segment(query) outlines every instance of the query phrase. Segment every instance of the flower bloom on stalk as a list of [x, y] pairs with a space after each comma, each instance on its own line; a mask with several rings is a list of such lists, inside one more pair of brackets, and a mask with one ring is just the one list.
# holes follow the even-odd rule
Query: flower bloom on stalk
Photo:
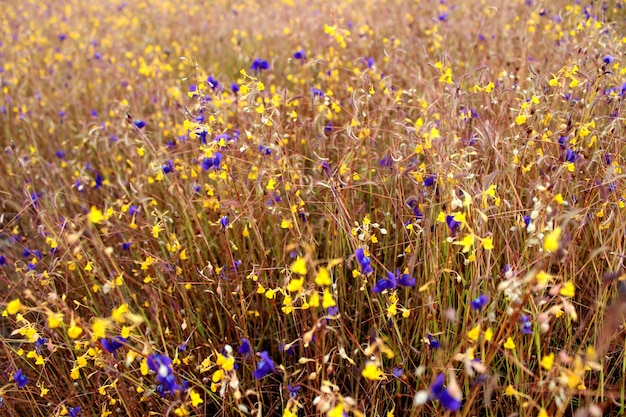
[[462, 397], [460, 391], [457, 387], [444, 387], [445, 378], [444, 374], [439, 374], [433, 383], [429, 388], [431, 398], [439, 401], [444, 408], [449, 411], [456, 411], [460, 410]]
[[147, 361], [148, 368], [157, 374], [156, 378], [163, 393], [173, 393], [181, 389], [181, 386], [176, 382], [172, 367], [172, 360], [167, 356], [159, 354], [153, 354], [148, 356]]
[[372, 291], [375, 293], [379, 293], [388, 290], [392, 289], [397, 288], [398, 285], [403, 286], [410, 287], [414, 286], [416, 282], [415, 278], [407, 274], [401, 274], [397, 269], [395, 274], [392, 272], [388, 272], [387, 278], [383, 278], [377, 281]]
[[430, 334], [428, 334], [427, 337], [428, 343], [431, 349], [437, 349], [440, 347], [440, 343], [439, 340]]
[[257, 379], [260, 379], [274, 372], [275, 370], [275, 364], [269, 355], [267, 351], [259, 352], [261, 359], [257, 365], [257, 369], [253, 372], [253, 376]]
[[252, 348], [247, 338], [242, 338], [241, 343], [241, 344], [238, 348], [238, 353], [244, 355], [246, 360], [250, 354], [252, 350]]
[[223, 159], [223, 155], [219, 152], [216, 152], [212, 157], [208, 157], [204, 158], [201, 164], [202, 169], [206, 171], [207, 171], [212, 168], [216, 170], [220, 170], [221, 168], [221, 163]]
[[306, 59], [306, 53], [304, 49], [302, 47], [301, 49], [295, 52], [293, 56], [295, 60], [301, 60]]
[[126, 343], [127, 343], [127, 339], [121, 336], [116, 336], [112, 338], [104, 338], [99, 340], [102, 346], [107, 352], [112, 353], [116, 358], [116, 351], [120, 348]]
[[471, 308], [475, 310], [479, 310], [483, 308], [487, 303], [488, 302], [488, 298], [484, 294], [480, 294], [480, 296], [476, 298], [471, 301]]
[[365, 256], [365, 252], [363, 248], [358, 248], [355, 253], [356, 258], [361, 268], [361, 272], [365, 275], [367, 275], [373, 273], [373, 269], [371, 265], [371, 261], [369, 256]]
[[260, 59], [261, 58], [256, 58], [253, 62], [250, 68], [250, 69], [256, 73], [264, 70], [268, 70], [270, 67], [268, 61]]
[[533, 333], [532, 329], [532, 325], [531, 321], [530, 316], [526, 315], [522, 315], [521, 317], [520, 315], [520, 326], [523, 334], [531, 334]]
[[457, 233], [460, 229], [462, 223], [454, 219], [456, 217], [453, 215], [447, 215], [445, 220], [449, 228], [453, 235]]
[[219, 221], [219, 223], [222, 227], [223, 230], [225, 230], [229, 224], [229, 220], [228, 216], [222, 216]]
[[18, 369], [13, 376], [13, 380], [17, 385], [18, 387], [22, 388], [26, 386], [28, 384], [29, 380], [23, 372], [22, 369]]

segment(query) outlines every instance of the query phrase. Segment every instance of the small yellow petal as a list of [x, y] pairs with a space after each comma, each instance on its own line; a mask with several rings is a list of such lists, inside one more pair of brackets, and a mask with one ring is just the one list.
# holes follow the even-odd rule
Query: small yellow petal
[[298, 257], [292, 264], [290, 268], [292, 272], [303, 276], [307, 274], [307, 270], [306, 263], [305, 259]]
[[480, 336], [481, 326], [479, 325], [477, 325], [468, 332], [468, 338], [474, 341], [478, 340], [479, 336]]
[[504, 344], [504, 348], [507, 349], [511, 350], [515, 348], [516, 346], [512, 338], [510, 337], [508, 337], [506, 342]]
[[8, 314], [12, 315], [16, 314], [23, 309], [23, 306], [20, 300], [21, 299], [14, 299], [8, 303], [6, 309], [8, 313]]
[[555, 357], [554, 353], [550, 353], [549, 355], [545, 356], [541, 359], [541, 366], [548, 371], [552, 369], [554, 362], [554, 357]]
[[375, 363], [369, 362], [362, 371], [362, 376], [369, 380], [379, 380], [383, 379], [383, 375], [382, 372], [378, 366]]
[[559, 249], [561, 233], [562, 231], [561, 227], [557, 227], [546, 236], [545, 235], [543, 247], [545, 251], [551, 252], [555, 252]]
[[575, 293], [575, 288], [574, 284], [570, 281], [567, 281], [563, 286], [560, 291], [560, 295], [567, 297], [574, 297]]

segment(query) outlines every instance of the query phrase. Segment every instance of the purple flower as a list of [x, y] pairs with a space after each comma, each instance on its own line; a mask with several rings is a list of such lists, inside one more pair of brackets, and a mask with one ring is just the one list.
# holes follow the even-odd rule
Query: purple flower
[[304, 49], [302, 47], [301, 49], [295, 52], [293, 56], [295, 60], [301, 60], [306, 59], [306, 54]]
[[235, 94], [237, 94], [238, 93], [240, 89], [239, 85], [235, 82], [234, 81], [231, 85], [231, 91]]
[[121, 336], [116, 336], [112, 338], [104, 338], [99, 340], [102, 346], [107, 352], [115, 354], [116, 350], [120, 349], [126, 342], [127, 344], [127, 339]]
[[429, 388], [431, 398], [438, 400], [446, 410], [451, 411], [458, 411], [461, 406], [461, 400], [452, 395], [447, 388], [444, 387], [445, 378], [444, 374], [439, 374], [433, 383]]
[[324, 97], [324, 92], [320, 89], [313, 87], [311, 87], [310, 90], [313, 96], [316, 97], [320, 97], [320, 98]]
[[171, 364], [172, 364], [172, 360], [165, 355], [157, 354], [152, 354], [147, 357], [147, 362], [148, 368], [157, 374], [156, 379], [159, 384], [158, 390], [163, 393], [173, 393], [181, 389], [181, 385], [177, 384], [175, 378]]
[[301, 387], [300, 385], [293, 386], [291, 385], [287, 385], [287, 388], [289, 392], [291, 398], [295, 398], [296, 397], [298, 392], [300, 391]]
[[219, 83], [216, 79], [211, 76], [210, 75], [207, 79], [207, 83], [213, 90], [217, 90], [215, 89], [219, 88]]
[[488, 300], [487, 296], [481, 293], [478, 297], [471, 301], [471, 308], [475, 310], [479, 310], [481, 309], [487, 304]]
[[25, 387], [28, 383], [29, 382], [27, 377], [23, 373], [22, 369], [18, 369], [14, 375], [13, 374], [13, 379], [15, 383], [16, 381], [17, 386], [21, 388]]
[[461, 226], [461, 222], [454, 220], [454, 216], [452, 215], [447, 215], [446, 218], [446, 222], [449, 228], [453, 234], [454, 234], [458, 232]]
[[434, 185], [436, 177], [431, 175], [425, 178], [423, 182], [423, 185], [427, 187], [430, 187]]
[[257, 369], [253, 372], [253, 376], [257, 379], [260, 379], [274, 372], [275, 370], [275, 364], [269, 355], [267, 351], [259, 352], [259, 355], [261, 358], [257, 365]]
[[168, 174], [174, 171], [174, 167], [172, 162], [171, 160], [167, 160], [165, 164], [162, 167], [162, 171], [164, 174]]
[[229, 224], [229, 220], [228, 216], [222, 216], [219, 221], [219, 223], [222, 227], [223, 230], [225, 230]]
[[403, 374], [403, 369], [397, 366], [395, 366], [392, 370], [392, 375], [397, 378], [400, 378]]
[[242, 338], [241, 343], [241, 344], [238, 349], [238, 353], [244, 355], [245, 355], [246, 360], [252, 350], [252, 348], [247, 338]]
[[399, 285], [407, 287], [412, 287], [416, 284], [416, 279], [408, 274], [403, 273], [399, 275], [397, 282]]
[[68, 415], [71, 417], [78, 417], [80, 413], [81, 409], [80, 405], [76, 407], [70, 408], [68, 411]]
[[415, 278], [410, 276], [409, 274], [401, 274], [397, 269], [395, 274], [391, 271], [387, 273], [387, 278], [383, 278], [378, 280], [374, 286], [372, 291], [375, 293], [379, 293], [388, 290], [396, 288], [398, 285], [410, 287], [414, 286], [416, 282]]
[[216, 169], [214, 170], [219, 170], [220, 168], [221, 163], [223, 159], [223, 155], [219, 152], [216, 152], [212, 157], [204, 158], [204, 159], [201, 165], [202, 169], [206, 171], [212, 168]]
[[569, 148], [566, 149], [565, 157], [566, 161], [571, 163], [575, 162], [578, 157], [577, 153], [571, 149]]
[[428, 338], [430, 348], [434, 349], [438, 349], [440, 347], [440, 343], [437, 338], [436, 338], [430, 334], [428, 334], [427, 336], [427, 340]]
[[370, 264], [370, 257], [366, 256], [363, 248], [358, 248], [355, 253], [355, 256], [361, 268], [361, 272], [365, 275], [367, 275], [373, 273], [373, 269], [371, 265]]
[[256, 58], [253, 62], [250, 68], [250, 69], [256, 73], [264, 70], [268, 70], [270, 67], [269, 63], [265, 60], [261, 60], [260, 58]]
[[388, 272], [387, 278], [382, 278], [377, 281], [372, 290], [375, 293], [380, 293], [386, 290], [394, 289], [397, 286], [396, 277], [392, 272]]
[[407, 203], [407, 205], [411, 208], [416, 219], [417, 220], [423, 219], [423, 214], [420, 210], [419, 207], [419, 203], [413, 198], [411, 198]]
[[520, 324], [522, 331], [523, 334], [525, 334], [529, 335], [533, 333], [532, 329], [532, 325], [530, 316], [526, 315], [522, 315], [521, 317], [520, 315]]
[[605, 64], [608, 65], [613, 63], [614, 61], [614, 57], [609, 54], [605, 54], [607, 55], [604, 55], [603, 59], [602, 59]]
[[36, 352], [39, 354], [41, 353], [41, 348], [46, 344], [48, 340], [44, 338], [40, 337], [35, 341]]
[[389, 168], [392, 167], [393, 163], [393, 160], [391, 156], [384, 156], [380, 161], [380, 163], [381, 167], [385, 168], [385, 167]]
[[145, 127], [146, 126], [146, 122], [142, 120], [135, 120], [134, 124], [137, 128], [141, 129]]

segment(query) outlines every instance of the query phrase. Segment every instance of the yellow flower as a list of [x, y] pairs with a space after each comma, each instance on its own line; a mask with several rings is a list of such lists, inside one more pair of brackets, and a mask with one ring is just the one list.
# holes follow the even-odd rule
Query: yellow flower
[[538, 415], [538, 417], [548, 417], [548, 413], [547, 412], [544, 408], [540, 408]]
[[190, 415], [189, 411], [187, 409], [183, 404], [176, 409], [174, 410], [174, 414], [178, 417], [186, 417]]
[[308, 303], [310, 307], [318, 307], [320, 303], [319, 296], [318, 292], [316, 290], [310, 297]]
[[556, 252], [559, 248], [561, 234], [562, 230], [561, 227], [557, 227], [546, 236], [545, 235], [543, 246], [544, 250], [551, 252]]
[[383, 375], [381, 370], [380, 369], [376, 364], [372, 362], [368, 362], [365, 367], [362, 371], [362, 376], [369, 380], [379, 380], [383, 379]]
[[483, 246], [485, 250], [492, 250], [494, 247], [493, 242], [491, 237], [487, 237], [483, 239]]
[[476, 325], [475, 327], [471, 329], [468, 333], [468, 338], [474, 341], [478, 340], [478, 339], [480, 335], [481, 327], [480, 325]]
[[512, 338], [510, 337], [508, 337], [506, 342], [504, 344], [504, 348], [510, 350], [515, 349], [516, 346]]
[[537, 275], [536, 278], [538, 283], [541, 287], [545, 287], [546, 286], [548, 282], [552, 280], [552, 276], [544, 271], [540, 271]]
[[292, 264], [290, 268], [292, 272], [303, 276], [307, 274], [307, 270], [306, 263], [305, 259], [298, 257]]
[[20, 300], [21, 299], [14, 299], [7, 304], [6, 310], [10, 315], [14, 315], [16, 314], [24, 308]]
[[454, 242], [454, 244], [463, 246], [462, 252], [465, 253], [469, 252], [471, 248], [474, 244], [474, 235], [471, 233], [467, 234], [462, 240], [458, 242]]
[[563, 286], [560, 291], [560, 295], [567, 297], [574, 297], [575, 293], [575, 288], [574, 284], [570, 281], [567, 281]]
[[221, 369], [219, 369], [215, 371], [212, 376], [212, 381], [215, 383], [219, 382], [223, 379], [224, 375], [224, 371]]
[[67, 332], [69, 337], [73, 339], [77, 338], [82, 334], [83, 330], [81, 327], [77, 326], [74, 320], [72, 320], [70, 324], [70, 326]]
[[522, 125], [526, 122], [527, 118], [528, 117], [524, 114], [519, 114], [515, 119], [516, 124], [518, 125]]
[[338, 404], [327, 413], [327, 417], [343, 417], [344, 413], [344, 409], [343, 404]]
[[190, 397], [193, 407], [198, 407], [198, 405], [204, 402], [200, 395], [193, 390], [191, 390], [190, 393]]
[[485, 331], [484, 336], [484, 340], [488, 342], [492, 340], [493, 336], [493, 330], [490, 328], [489, 328]]
[[552, 369], [554, 362], [554, 357], [555, 357], [554, 353], [550, 353], [549, 355], [545, 356], [542, 358], [540, 363], [542, 367], [548, 371]]
[[96, 207], [92, 206], [89, 213], [88, 214], [87, 219], [90, 224], [97, 224], [105, 220], [105, 216], [104, 216], [103, 212]]
[[325, 309], [336, 306], [336, 303], [332, 294], [328, 289], [325, 289], [323, 294], [322, 303], [322, 307]]
[[110, 320], [99, 318], [95, 318], [92, 323], [92, 336], [97, 339], [105, 338], [107, 329], [111, 326]]
[[326, 267], [321, 267], [318, 271], [315, 281], [316, 285], [323, 286], [327, 286], [332, 284], [332, 281], [330, 276], [329, 271]]
[[287, 287], [287, 290], [291, 292], [296, 292], [301, 291], [303, 287], [304, 279], [302, 276], [301, 278], [297, 279], [296, 278], [292, 278]]
[[125, 315], [128, 311], [128, 305], [125, 303], [113, 310], [111, 315], [114, 321], [119, 324], [125, 323], [126, 320]]

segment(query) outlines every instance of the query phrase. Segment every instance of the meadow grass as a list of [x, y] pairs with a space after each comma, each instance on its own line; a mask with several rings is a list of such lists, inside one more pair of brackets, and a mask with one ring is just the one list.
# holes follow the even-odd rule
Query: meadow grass
[[380, 416], [583, 416], [622, 415], [625, 411], [623, 310], [626, 298], [624, 232], [626, 207], [623, 101], [626, 90], [626, 67], [621, 65], [626, 30], [624, 2], [535, 1], [445, 1], [295, 0], [185, 2], [180, 0], [112, 1], [105, 2], [10, 0], [3, 2], [0, 29], [1, 212], [0, 267], [1, 321], [0, 414], [10, 416]]

